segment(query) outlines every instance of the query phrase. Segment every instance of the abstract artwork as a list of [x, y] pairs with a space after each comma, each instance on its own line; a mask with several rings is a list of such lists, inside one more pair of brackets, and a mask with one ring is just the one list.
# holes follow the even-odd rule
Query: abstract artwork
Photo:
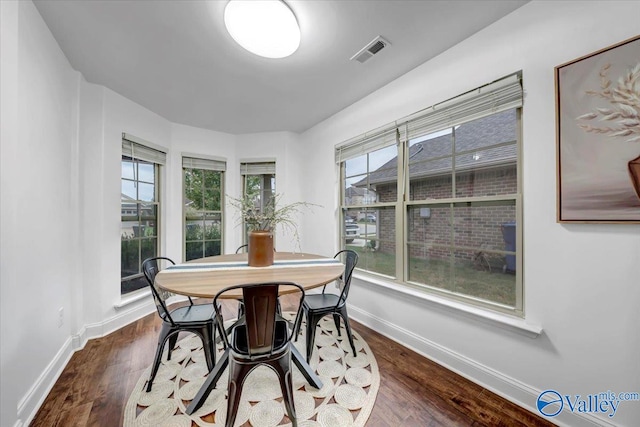
[[557, 222], [640, 223], [640, 35], [630, 39], [555, 67], [557, 148]]

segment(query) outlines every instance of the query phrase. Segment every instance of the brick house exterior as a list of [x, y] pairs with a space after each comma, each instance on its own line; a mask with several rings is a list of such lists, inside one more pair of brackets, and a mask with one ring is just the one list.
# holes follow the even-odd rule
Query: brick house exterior
[[[409, 149], [410, 201], [425, 200], [425, 206], [411, 206], [408, 212], [408, 241], [417, 243], [410, 246], [410, 258], [446, 258], [451, 255], [449, 246], [472, 248], [455, 250], [456, 259], [471, 261], [478, 249], [505, 251], [503, 231], [508, 233], [516, 217], [515, 204], [475, 204], [471, 206], [459, 204], [451, 211], [449, 204], [437, 205], [439, 199], [452, 199], [453, 195], [453, 175], [451, 166], [454, 158], [456, 166], [455, 181], [455, 198], [517, 194], [517, 142], [515, 110], [509, 110], [460, 125], [455, 131], [455, 154], [453, 154], [453, 135], [446, 135], [413, 144]], [[396, 169], [397, 159], [393, 158], [379, 169], [370, 173], [369, 180], [370, 189], [377, 193], [378, 202], [388, 202], [397, 200]], [[395, 251], [395, 215], [393, 209], [379, 209], [377, 226], [379, 243], [376, 250], [391, 253]], [[504, 263], [504, 258], [497, 254], [491, 256], [499, 263]], [[430, 212], [420, 209], [428, 206]], [[454, 235], [451, 239], [452, 225]]]

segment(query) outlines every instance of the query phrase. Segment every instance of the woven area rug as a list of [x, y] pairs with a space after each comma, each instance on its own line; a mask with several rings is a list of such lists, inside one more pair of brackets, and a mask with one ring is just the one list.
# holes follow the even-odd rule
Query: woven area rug
[[[327, 316], [319, 323], [315, 342], [317, 349], [313, 354], [310, 364], [323, 382], [323, 388], [319, 390], [309, 385], [294, 364], [293, 371], [294, 401], [300, 427], [321, 426], [325, 427], [364, 426], [372, 410], [379, 387], [380, 376], [375, 358], [367, 344], [357, 332], [353, 331], [357, 357], [353, 357], [343, 324], [340, 337], [337, 333], [331, 316]], [[150, 367], [141, 375], [126, 405], [124, 416], [124, 427], [151, 426], [224, 426], [226, 418], [228, 371], [223, 373], [215, 388], [201, 408], [191, 416], [185, 414], [186, 408], [204, 382], [208, 373], [200, 339], [192, 334], [179, 341], [173, 353], [171, 362], [166, 360], [166, 352], [150, 393], [144, 392], [150, 371]], [[269, 367], [259, 367], [250, 374], [245, 383], [240, 406], [235, 426], [267, 427], [281, 425], [290, 426], [276, 374]], [[301, 354], [306, 355], [304, 339], [302, 334], [295, 343]], [[222, 346], [218, 345], [218, 355], [222, 354]], [[285, 317], [293, 318], [292, 313], [285, 313]]]

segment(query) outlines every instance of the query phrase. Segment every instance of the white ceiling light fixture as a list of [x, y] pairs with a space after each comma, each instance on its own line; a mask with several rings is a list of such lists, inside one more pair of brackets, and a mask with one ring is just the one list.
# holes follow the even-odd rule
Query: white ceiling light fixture
[[294, 13], [282, 0], [230, 0], [224, 10], [224, 20], [227, 30], [235, 41], [245, 49], [259, 56], [270, 58], [283, 58], [291, 55], [298, 49], [300, 42], [300, 29]]

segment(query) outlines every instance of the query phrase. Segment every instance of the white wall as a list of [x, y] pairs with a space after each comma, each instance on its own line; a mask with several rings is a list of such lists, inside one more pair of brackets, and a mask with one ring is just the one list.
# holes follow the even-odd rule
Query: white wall
[[[66, 356], [60, 353], [70, 340], [72, 311], [71, 299], [79, 270], [76, 266], [79, 249], [76, 244], [79, 234], [76, 225], [79, 216], [77, 208], [77, 147], [73, 143], [77, 139], [79, 74], [73, 71], [31, 2], [2, 2], [2, 204], [1, 208], [2, 222], [2, 335], [0, 348], [2, 353], [2, 413], [0, 424], [12, 426], [17, 418], [33, 411], [37, 404], [28, 397], [39, 394], [38, 385], [44, 380], [43, 371], [53, 361]], [[64, 324], [58, 328], [59, 307], [64, 309]]]
[[[639, 34], [640, 2], [536, 2], [525, 6], [303, 134], [305, 170], [315, 171], [316, 179], [308, 183], [307, 188], [317, 202], [328, 207], [304, 222], [305, 246], [316, 245], [318, 253], [337, 250], [337, 241], [327, 241], [326, 236], [337, 228], [336, 201], [337, 185], [328, 185], [326, 177], [335, 175], [333, 147], [344, 140], [519, 70], [523, 71], [525, 95], [523, 116], [524, 268], [526, 321], [544, 327], [544, 333], [535, 339], [501, 328], [496, 324], [359, 279], [355, 279], [350, 301], [350, 312], [354, 317], [434, 358], [534, 411], [538, 393], [551, 388], [566, 394], [587, 394], [607, 391], [640, 392], [640, 334], [636, 331], [640, 323], [638, 269], [640, 262], [640, 229], [639, 225], [557, 224], [555, 220], [555, 134], [554, 67], [568, 61]], [[614, 418], [598, 417], [596, 423], [635, 426], [640, 418], [640, 402], [623, 402]], [[592, 416], [575, 417], [565, 410], [555, 421], [573, 425], [591, 425]]]

